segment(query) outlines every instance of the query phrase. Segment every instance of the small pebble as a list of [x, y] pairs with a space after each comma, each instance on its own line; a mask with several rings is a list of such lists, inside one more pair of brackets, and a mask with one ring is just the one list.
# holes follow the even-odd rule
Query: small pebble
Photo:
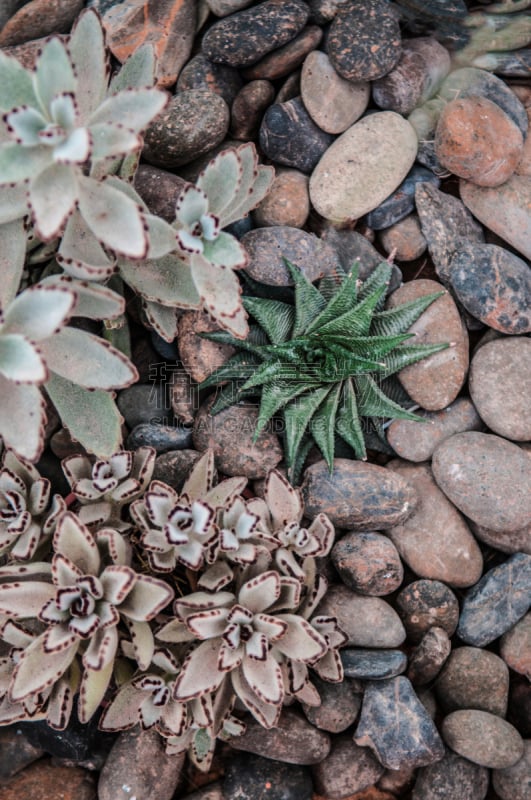
[[440, 444], [433, 453], [432, 468], [436, 482], [452, 503], [461, 511], [477, 523], [495, 531], [516, 531], [529, 524], [531, 517], [531, 475], [528, 455], [516, 445], [496, 435], [473, 431], [453, 435]]
[[333, 141], [333, 137], [318, 127], [309, 115], [304, 106], [301, 99], [298, 97], [282, 103], [276, 103], [270, 106], [264, 116], [260, 127], [259, 140], [260, 146], [266, 156], [275, 163], [294, 168], [308, 174], [312, 171]]
[[178, 338], [179, 356], [186, 371], [194, 381], [199, 383], [206, 379], [213, 371], [224, 364], [235, 353], [234, 348], [229, 345], [220, 344], [201, 337], [199, 334], [215, 331], [219, 327], [202, 311], [185, 311], [179, 319], [178, 326]]
[[[528, 134], [525, 139], [522, 154], [520, 161], [515, 170], [516, 174], [531, 177], [531, 138]], [[528, 132], [531, 128], [531, 105], [526, 107], [526, 111], [528, 119]]]
[[276, 762], [266, 757], [241, 753], [235, 753], [227, 762], [219, 800], [255, 800], [261, 795], [270, 800], [312, 800], [312, 784], [310, 775], [304, 767]]
[[526, 553], [531, 556], [531, 523], [521, 529], [508, 532], [493, 531], [470, 520], [470, 527], [476, 539], [501, 552], [510, 554], [520, 552]]
[[516, 728], [498, 716], [485, 711], [468, 709], [455, 711], [450, 714], [442, 721], [442, 734], [445, 741], [455, 752], [476, 764], [494, 769], [500, 769], [512, 766], [522, 757], [524, 750], [524, 743]]
[[69, 32], [76, 18], [83, 8], [84, 4], [83, 0], [35, 0], [27, 1], [16, 4], [23, 7], [17, 10], [15, 5], [12, 9], [12, 14], [0, 27], [0, 47], [13, 46], [56, 33], [60, 34]]
[[[321, 238], [332, 246], [338, 255], [340, 265], [345, 272], [349, 273], [357, 261], [358, 275], [360, 280], [365, 280], [382, 261], [382, 257], [367, 237], [359, 232], [346, 229], [338, 230], [329, 224], [321, 234]], [[391, 292], [400, 286], [402, 282], [402, 274], [395, 263], [392, 268], [392, 272], [388, 291]]]
[[360, 719], [354, 735], [354, 740], [358, 745], [370, 747], [380, 762], [388, 769], [396, 769], [406, 767], [418, 767], [440, 760], [444, 754], [444, 746], [433, 722], [422, 704], [417, 697], [409, 680], [402, 676], [386, 680], [368, 683], [364, 696]]
[[394, 677], [405, 671], [408, 659], [406, 655], [400, 650], [394, 650], [352, 649], [348, 648], [341, 651], [341, 659], [346, 677], [364, 680], [378, 680]]
[[169, 403], [168, 394], [165, 386], [161, 384], [137, 384], [121, 391], [118, 396], [117, 405], [127, 425], [131, 429], [138, 425], [145, 423], [151, 423], [165, 425], [171, 425], [173, 421], [173, 412]]
[[403, 569], [398, 552], [390, 539], [380, 533], [366, 532], [348, 533], [336, 541], [331, 553], [332, 560], [343, 582], [350, 588], [358, 593], [373, 596], [380, 596], [389, 594], [399, 587], [403, 579]]
[[414, 165], [400, 186], [376, 208], [369, 213], [366, 218], [367, 224], [374, 230], [386, 229], [405, 217], [415, 209], [415, 192], [418, 184], [428, 183], [438, 187], [441, 180], [429, 170], [422, 166]]
[[508, 631], [502, 637], [500, 643], [500, 654], [507, 665], [513, 670], [525, 676], [531, 681], [531, 614], [528, 613]]
[[22, 733], [17, 728], [16, 724], [4, 727], [0, 731], [0, 786], [4, 784], [12, 777], [26, 768], [31, 764], [41, 758], [46, 751], [30, 743]]
[[331, 743], [331, 737], [325, 731], [321, 731], [314, 727], [301, 713], [290, 708], [284, 708], [282, 712], [276, 727], [271, 729], [265, 729], [253, 718], [246, 719], [246, 731], [240, 736], [231, 739], [231, 745], [234, 749], [244, 751], [291, 764], [305, 765], [316, 764], [323, 760], [329, 754]]
[[180, 491], [184, 483], [196, 462], [201, 457], [200, 453], [194, 450], [186, 449], [170, 451], [157, 455], [154, 468], [152, 479], [161, 481], [169, 485], [177, 491]]
[[179, 74], [176, 87], [177, 92], [189, 90], [208, 90], [221, 96], [230, 107], [243, 84], [242, 78], [236, 69], [220, 64], [216, 64], [208, 59], [203, 53], [196, 53], [186, 64]]
[[337, 734], [349, 728], [355, 721], [361, 708], [362, 696], [361, 691], [354, 691], [358, 686], [357, 682], [346, 678], [339, 683], [332, 683], [322, 680], [318, 676], [312, 675], [312, 682], [317, 689], [321, 700], [321, 706], [302, 705], [304, 713], [310, 723], [319, 729]]
[[469, 383], [470, 394], [476, 408], [484, 423], [495, 433], [507, 439], [524, 442], [531, 439], [531, 415], [529, 405], [529, 399], [531, 395], [531, 339], [524, 337], [515, 336], [491, 341], [480, 348], [474, 355], [470, 366]]
[[249, 81], [260, 79], [277, 80], [289, 75], [302, 64], [308, 53], [318, 47], [323, 35], [321, 28], [313, 24], [303, 29], [296, 37], [286, 44], [270, 53], [243, 72], [243, 77]]
[[279, 89], [275, 98], [275, 103], [281, 104], [298, 97], [301, 95], [300, 87], [301, 69], [297, 69], [286, 78]]
[[248, 83], [239, 91], [232, 102], [231, 113], [230, 135], [239, 140], [250, 141], [257, 137], [263, 114], [273, 101], [275, 93], [273, 85], [268, 80], [256, 80]]
[[359, 746], [354, 742], [350, 733], [334, 737], [331, 751], [324, 760], [312, 768], [312, 774], [315, 790], [325, 798], [346, 798], [371, 786], [380, 778], [384, 771], [383, 767], [368, 748]]
[[430, 683], [436, 678], [451, 652], [451, 643], [447, 633], [442, 627], [434, 626], [427, 630], [419, 643], [410, 653], [407, 672], [407, 676], [414, 686], [423, 686]]
[[308, 177], [299, 171], [291, 169], [279, 169], [267, 195], [252, 213], [253, 220], [257, 227], [265, 227], [284, 226], [296, 228], [302, 228], [306, 223], [310, 210], [310, 206], [308, 186]]
[[331, 585], [318, 608], [318, 614], [336, 617], [340, 628], [344, 631], [348, 638], [346, 645], [351, 646], [373, 648], [398, 648], [404, 641], [407, 635], [398, 615], [391, 605], [381, 598], [361, 596], [342, 585]]
[[253, 0], [207, 0], [207, 4], [213, 14], [219, 17], [223, 17], [241, 10], [252, 4]]
[[[47, 759], [43, 759], [32, 765], [16, 775], [0, 788], [1, 800], [96, 800], [96, 789], [93, 776], [89, 771], [76, 767], [55, 766]], [[125, 796], [117, 797], [112, 800], [125, 800]], [[169, 796], [161, 796], [161, 800], [169, 800]], [[109, 800], [103, 796], [100, 796], [104, 800]]]
[[492, 772], [492, 786], [501, 800], [529, 800], [531, 792], [531, 740], [527, 739], [524, 743], [524, 752], [521, 758], [516, 763], [509, 767], [502, 769], [494, 769]]
[[186, 181], [172, 173], [147, 164], [140, 164], [134, 178], [134, 187], [146, 204], [151, 212], [171, 223], [175, 220], [176, 212], [176, 200], [183, 189], [186, 185]]
[[308, 280], [312, 282], [325, 275], [334, 271], [337, 263], [337, 255], [333, 247], [312, 234], [286, 225], [255, 229], [244, 235], [241, 240], [249, 256], [249, 262], [245, 268], [246, 272], [255, 280], [269, 285], [278, 286], [292, 285], [292, 280], [283, 259], [286, 259], [301, 270]]
[[459, 605], [455, 594], [443, 583], [439, 581], [421, 579], [411, 583], [399, 593], [396, 599], [396, 607], [404, 625], [408, 635], [413, 642], [419, 642], [430, 629], [434, 627], [442, 628], [450, 638], [453, 635], [457, 627], [459, 616]]
[[435, 684], [436, 695], [443, 711], [447, 713], [460, 709], [477, 709], [490, 712], [504, 718], [507, 710], [509, 686], [509, 671], [503, 660], [493, 652], [474, 647], [464, 646], [453, 650]]
[[370, 93], [369, 84], [365, 82], [354, 82], [343, 78], [336, 72], [327, 54], [321, 51], [315, 50], [307, 55], [302, 68], [301, 79], [301, 94], [304, 105], [314, 122], [323, 130], [331, 134], [341, 134], [362, 116], [368, 104]]
[[419, 769], [412, 795], [412, 800], [485, 800], [489, 785], [489, 773], [487, 769], [451, 752], [447, 752], [441, 760], [435, 763]]
[[423, 255], [427, 246], [426, 240], [423, 235], [418, 217], [414, 213], [401, 220], [390, 227], [380, 232], [380, 243], [387, 254], [394, 253], [395, 260], [408, 262], [416, 259]]
[[158, 453], [162, 453], [172, 450], [187, 449], [192, 446], [192, 429], [181, 425], [175, 426], [150, 422], [136, 425], [127, 438], [126, 443], [127, 449], [135, 450], [140, 447], [147, 446], [153, 447]]

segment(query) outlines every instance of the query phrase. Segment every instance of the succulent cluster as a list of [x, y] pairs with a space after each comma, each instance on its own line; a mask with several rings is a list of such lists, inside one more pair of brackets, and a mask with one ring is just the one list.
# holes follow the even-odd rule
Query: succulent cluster
[[44, 717], [53, 728], [64, 729], [77, 702], [78, 718], [85, 723], [103, 708], [99, 727], [112, 732], [138, 725], [155, 728], [165, 739], [170, 753], [187, 751], [198, 766], [208, 766], [218, 737], [236, 736], [245, 729], [245, 712], [250, 712], [265, 728], [275, 726], [284, 703], [297, 699], [312, 706], [321, 702], [310, 672], [327, 681], [341, 681], [343, 674], [338, 649], [347, 641], [333, 617], [318, 615], [317, 608], [326, 590], [326, 580], [318, 574], [315, 558], [331, 551], [335, 529], [323, 513], [306, 528], [300, 493], [276, 470], [268, 475], [263, 498], [244, 499], [245, 478], [235, 477], [216, 482], [213, 455], [209, 450], [197, 462], [179, 494], [161, 481], [151, 481], [155, 452], [142, 447], [135, 453], [120, 451], [104, 462], [73, 455], [62, 462], [75, 501], [68, 506], [60, 496], [50, 497], [50, 485], [33, 467], [7, 451], [0, 474], [0, 530], [4, 555], [0, 569], [0, 724]]
[[261, 297], [244, 297], [245, 308], [256, 321], [247, 340], [241, 342], [224, 332], [203, 334], [206, 338], [233, 346], [240, 351], [203, 381], [201, 389], [224, 382], [210, 411], [214, 414], [242, 398], [260, 397], [256, 437], [274, 414], [282, 414], [286, 461], [291, 477], [295, 480], [312, 442], [318, 446], [331, 471], [337, 434], [350, 446], [358, 458], [366, 459], [366, 436], [370, 428], [379, 433], [385, 418], [419, 419], [392, 399], [393, 388], [388, 379], [405, 367], [445, 348], [448, 344], [404, 344], [415, 335], [406, 331], [441, 293], [434, 293], [394, 308], [385, 309], [385, 300], [391, 274], [391, 264], [383, 261], [364, 282], [358, 281], [356, 266], [349, 274], [322, 281], [319, 289], [310, 282], [300, 270], [286, 262], [295, 286], [293, 304]]
[[[26, 69], [14, 58], [0, 52], [0, 243], [3, 261], [9, 265], [0, 288], [0, 435], [7, 447], [33, 462], [42, 453], [47, 400], [51, 401], [73, 437], [98, 456], [108, 458], [121, 446], [121, 419], [111, 392], [131, 385], [139, 376], [129, 360], [123, 286], [125, 282], [140, 296], [149, 323], [168, 341], [175, 339], [177, 308], [205, 308], [221, 327], [242, 338], [247, 334], [247, 318], [241, 302], [239, 283], [234, 271], [246, 264], [246, 253], [235, 238], [221, 229], [246, 215], [263, 198], [272, 180], [273, 168], [260, 166], [251, 143], [222, 153], [205, 168], [196, 185], [187, 185], [177, 200], [173, 225], [151, 213], [132, 185], [143, 142], [142, 133], [167, 104], [168, 94], [155, 87], [155, 61], [151, 46], [140, 46], [111, 79], [102, 26], [94, 9], [81, 14], [67, 42], [53, 36], [44, 46], [33, 69]], [[70, 324], [75, 316], [91, 319], [100, 333], [87, 332], [82, 324]]]

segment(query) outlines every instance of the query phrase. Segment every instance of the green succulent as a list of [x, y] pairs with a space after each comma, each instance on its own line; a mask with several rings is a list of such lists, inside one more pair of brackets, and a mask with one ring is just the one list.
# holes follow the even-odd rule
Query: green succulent
[[336, 433], [352, 448], [358, 458], [365, 460], [367, 421], [381, 431], [381, 418], [421, 419], [395, 402], [387, 391], [389, 377], [406, 367], [449, 346], [445, 343], [429, 345], [405, 344], [413, 335], [406, 331], [441, 293], [431, 294], [389, 310], [383, 309], [391, 272], [389, 262], [382, 262], [363, 284], [358, 281], [356, 265], [348, 275], [323, 281], [318, 289], [294, 266], [286, 262], [295, 285], [294, 304], [261, 297], [244, 297], [244, 306], [257, 322], [248, 339], [242, 342], [222, 332], [204, 334], [205, 338], [234, 346], [240, 351], [201, 383], [200, 389], [228, 382], [220, 391], [211, 409], [212, 414], [243, 398], [260, 396], [260, 407], [255, 438], [276, 413], [283, 414], [286, 463], [292, 477], [296, 476], [310, 446], [315, 442], [332, 471]]

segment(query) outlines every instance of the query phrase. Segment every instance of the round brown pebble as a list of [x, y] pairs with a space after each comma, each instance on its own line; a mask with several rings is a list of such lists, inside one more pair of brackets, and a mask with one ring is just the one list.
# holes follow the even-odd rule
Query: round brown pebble
[[339, 733], [350, 727], [358, 716], [362, 702], [361, 684], [353, 680], [345, 679], [338, 683], [332, 683], [325, 681], [314, 675], [311, 679], [318, 691], [321, 701], [320, 706], [310, 706], [302, 703], [303, 710], [308, 720], [319, 729], [334, 733]]
[[187, 185], [185, 180], [172, 173], [148, 164], [140, 164], [134, 178], [134, 186], [148, 207], [151, 213], [161, 217], [171, 224], [176, 218], [176, 201], [183, 188]]
[[245, 732], [231, 739], [231, 748], [257, 754], [271, 759], [293, 764], [309, 765], [321, 762], [330, 753], [331, 739], [327, 732], [318, 730], [308, 722], [301, 712], [288, 708], [284, 708], [276, 726], [272, 729], [266, 729], [254, 718], [247, 718]]
[[313, 50], [306, 58], [302, 67], [301, 80], [301, 94], [303, 102], [308, 112], [316, 124], [325, 131], [332, 134], [339, 134], [348, 129], [364, 112], [368, 104], [370, 93], [369, 84], [365, 82], [355, 82], [342, 78], [335, 70], [327, 54], [321, 51]]
[[234, 99], [231, 109], [231, 116], [230, 135], [238, 140], [249, 141], [257, 137], [263, 113], [273, 101], [275, 93], [273, 85], [268, 80], [255, 80], [245, 85], [238, 93]]
[[201, 337], [197, 334], [215, 331], [219, 327], [202, 311], [185, 311], [179, 319], [178, 324], [178, 339], [179, 355], [185, 370], [193, 379], [199, 383], [204, 380], [216, 369], [226, 362], [235, 353], [234, 348], [229, 345], [220, 344]]
[[439, 673], [451, 651], [451, 643], [447, 633], [442, 627], [434, 626], [426, 632], [419, 643], [410, 654], [408, 668], [406, 675], [413, 684], [419, 686], [430, 684]]
[[399, 587], [403, 579], [403, 569], [398, 552], [390, 539], [381, 534], [372, 532], [362, 532], [358, 533], [348, 533], [340, 538], [333, 547], [331, 554], [332, 560], [343, 582], [350, 588], [364, 595], [379, 596], [390, 594]]
[[460, 755], [479, 765], [495, 769], [501, 769], [513, 766], [524, 754], [524, 741], [514, 726], [497, 716], [484, 711], [467, 709], [454, 711], [445, 718], [442, 724], [442, 735], [448, 746]]
[[35, 0], [29, 1], [17, 3], [20, 8], [1, 26], [0, 39], [0, 48], [15, 45], [57, 33], [65, 33], [69, 32], [77, 16], [83, 8], [84, 4], [83, 0]]
[[519, 621], [515, 624], [513, 628], [502, 636], [500, 644], [500, 654], [507, 665], [513, 670], [525, 676], [531, 681], [531, 613], [528, 613]]
[[463, 646], [453, 650], [436, 682], [435, 689], [440, 704], [445, 713], [461, 709], [476, 709], [486, 711], [505, 718], [507, 708], [509, 685], [509, 671], [502, 658], [487, 650], [475, 647]]
[[531, 740], [527, 739], [524, 743], [524, 753], [519, 761], [510, 767], [503, 769], [495, 769], [492, 773], [492, 784], [494, 789], [501, 800], [528, 800], [531, 795]]
[[288, 260], [302, 271], [311, 283], [336, 268], [337, 256], [333, 247], [312, 234], [294, 227], [283, 225], [251, 230], [242, 237], [242, 242], [249, 256], [249, 262], [245, 269], [253, 279], [269, 285], [280, 286], [292, 285], [292, 280], [283, 259]]
[[318, 615], [335, 616], [341, 629], [345, 632], [348, 638], [346, 645], [361, 647], [386, 648], [395, 648], [400, 646], [406, 638], [406, 633], [403, 625], [397, 613], [388, 602], [381, 598], [363, 596], [354, 592], [344, 585], [332, 584], [318, 608]]
[[443, 110], [440, 116], [435, 135], [435, 150], [440, 163], [452, 173], [482, 186], [491, 187], [501, 185], [513, 174], [521, 158], [523, 147], [523, 137], [519, 128], [500, 107], [485, 97], [472, 96], [451, 101]]
[[366, 789], [374, 784], [384, 772], [384, 768], [368, 748], [358, 746], [349, 734], [335, 736], [329, 754], [324, 760], [312, 768], [312, 774], [315, 790], [324, 797], [343, 798]]
[[476, 539], [501, 552], [511, 554], [521, 552], [531, 555], [531, 523], [519, 530], [507, 532], [494, 531], [478, 524], [470, 519], [470, 527]]
[[444, 584], [438, 581], [428, 580], [418, 580], [410, 584], [399, 593], [396, 599], [396, 606], [409, 637], [415, 642], [419, 642], [429, 629], [435, 626], [444, 629], [450, 638], [455, 631], [458, 623], [459, 613], [459, 606], [455, 594]]
[[487, 426], [495, 433], [507, 439], [515, 441], [527, 441], [531, 439], [531, 410], [529, 401], [531, 396], [531, 339], [524, 337], [511, 337], [492, 341], [482, 346], [475, 354], [471, 361], [469, 379], [470, 395], [479, 414]]
[[15, 776], [0, 788], [0, 795], [3, 800], [23, 800], [27, 798], [33, 800], [96, 800], [96, 788], [92, 774], [86, 770], [76, 767], [66, 767], [53, 765], [46, 759], [31, 765]]
[[308, 177], [300, 171], [291, 169], [279, 169], [266, 197], [252, 213], [255, 224], [260, 227], [285, 226], [296, 228], [302, 228], [306, 223], [310, 209], [308, 185]]
[[394, 256], [397, 261], [403, 261], [408, 262], [417, 259], [425, 252], [427, 245], [426, 240], [423, 235], [417, 214], [411, 214], [388, 228], [382, 230], [379, 234], [379, 239], [386, 253], [394, 252]]

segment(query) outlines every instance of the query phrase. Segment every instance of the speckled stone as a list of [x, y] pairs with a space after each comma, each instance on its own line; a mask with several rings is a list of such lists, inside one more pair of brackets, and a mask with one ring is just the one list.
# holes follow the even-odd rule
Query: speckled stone
[[382, 648], [397, 648], [403, 643], [406, 637], [406, 632], [398, 615], [391, 605], [381, 598], [362, 596], [342, 585], [331, 584], [325, 597], [318, 607], [318, 614], [336, 617], [339, 625], [348, 637], [347, 646]]
[[387, 430], [387, 440], [398, 456], [411, 462], [422, 462], [430, 459], [436, 447], [443, 441], [456, 433], [471, 430], [480, 430], [483, 426], [482, 421], [470, 399], [465, 397], [458, 397], [453, 403], [440, 411], [429, 412], [420, 410], [415, 412], [427, 421], [423, 423], [406, 420], [393, 420]]
[[25, 0], [5, 0], [0, 10], [0, 29], [2, 29], [7, 22], [18, 10], [25, 2]]
[[329, 273], [333, 272], [337, 264], [337, 255], [333, 247], [312, 234], [290, 226], [271, 226], [273, 227], [254, 229], [242, 237], [242, 242], [249, 256], [249, 262], [245, 269], [252, 279], [269, 285], [280, 286], [292, 285], [292, 280], [284, 263], [284, 259], [288, 260], [302, 271], [311, 283]]
[[311, 518], [322, 512], [326, 513], [337, 527], [358, 531], [369, 530], [386, 530], [407, 519], [411, 514], [417, 503], [416, 492], [408, 482], [399, 474], [374, 464], [346, 459], [334, 459], [332, 475], [323, 459], [305, 469], [302, 489], [306, 513]]
[[401, 51], [401, 35], [397, 17], [387, 3], [377, 0], [366, 0], [362, 3], [350, 4], [340, 8], [330, 27], [327, 40], [328, 53], [331, 61], [338, 73], [346, 79], [356, 81], [365, 81], [377, 79], [389, 72], [397, 64]]
[[390, 296], [387, 302], [387, 308], [392, 308], [423, 296], [443, 290], [444, 294], [431, 304], [407, 331], [416, 334], [415, 344], [454, 343], [451, 347], [447, 348], [401, 370], [398, 374], [398, 378], [410, 397], [424, 409], [434, 411], [443, 409], [455, 400], [463, 385], [467, 374], [469, 359], [467, 331], [463, 324], [458, 310], [451, 296], [438, 282], [426, 279], [419, 279], [406, 283]]
[[35, 746], [29, 742], [16, 725], [4, 726], [0, 731], [0, 785], [2, 785], [16, 774], [24, 769], [44, 755], [44, 750]]
[[252, 442], [258, 419], [258, 407], [246, 404], [232, 406], [211, 417], [209, 411], [214, 399], [209, 399], [199, 410], [195, 419], [193, 433], [194, 448], [202, 452], [210, 448], [214, 451], [216, 467], [225, 474], [231, 476], [245, 476], [250, 479], [263, 478], [282, 461], [283, 453], [279, 440], [271, 425], [267, 426], [260, 434], [256, 442]]
[[453, 635], [457, 627], [459, 616], [459, 606], [456, 596], [449, 587], [439, 581], [427, 580], [417, 580], [410, 584], [399, 593], [396, 599], [396, 607], [410, 639], [414, 642], [419, 642], [432, 627], [442, 628], [450, 638]]
[[419, 220], [417, 214], [410, 214], [410, 215], [380, 232], [379, 240], [384, 250], [387, 254], [393, 253], [396, 260], [407, 262], [412, 261], [423, 255], [427, 247], [427, 242], [422, 232]]
[[318, 692], [322, 703], [318, 706], [310, 706], [302, 703], [303, 711], [308, 720], [317, 728], [332, 733], [340, 733], [350, 727], [356, 719], [361, 708], [362, 696], [361, 691], [355, 691], [362, 686], [357, 682], [347, 678], [338, 683], [332, 683], [322, 680], [314, 674], [311, 679]]
[[479, 648], [464, 646], [453, 650], [435, 684], [436, 695], [443, 711], [447, 713], [460, 709], [479, 709], [505, 718], [507, 709], [509, 686], [509, 670], [503, 660], [494, 653]]
[[401, 0], [400, 4], [410, 11], [418, 13], [425, 17], [443, 24], [444, 22], [455, 21], [462, 19], [466, 16], [467, 12], [466, 3], [462, 0], [430, 0], [429, 4], [421, 0]]
[[375, 112], [364, 117], [349, 128], [329, 147], [317, 165], [310, 179], [310, 197], [315, 208], [319, 214], [335, 223], [342, 223], [355, 220], [379, 206], [402, 182], [413, 165], [417, 151], [417, 137], [414, 128], [402, 117], [393, 111]]
[[363, 113], [367, 107], [370, 95], [369, 82], [355, 82], [342, 78], [335, 70], [327, 54], [321, 51], [315, 50], [306, 57], [302, 68], [301, 79], [301, 94], [303, 102], [308, 112], [316, 124], [323, 130], [332, 134], [341, 134], [354, 123]]
[[16, 10], [16, 6], [11, 5], [13, 12], [0, 28], [0, 47], [13, 46], [56, 33], [65, 33], [69, 32], [78, 14], [82, 11], [84, 4], [83, 0], [31, 0], [31, 2], [20, 3], [16, 4], [23, 7]]
[[188, 163], [207, 153], [224, 139], [228, 131], [230, 114], [228, 106], [222, 98], [213, 92], [204, 90], [186, 90], [173, 96], [164, 110], [147, 129], [144, 139], [143, 157], [150, 163], [160, 167], [172, 169]]
[[[518, 336], [494, 340], [484, 345], [474, 355], [470, 366], [469, 385], [471, 397], [482, 419], [491, 430], [502, 437], [516, 441], [527, 441], [531, 439], [531, 414], [529, 404], [531, 393], [531, 339]], [[528, 296], [531, 297], [531, 282]]]
[[53, 800], [96, 800], [96, 788], [93, 775], [87, 770], [76, 767], [57, 766], [51, 763], [49, 759], [43, 759], [16, 775], [6, 784], [0, 788], [0, 795], [3, 800]]
[[212, 372], [223, 364], [234, 354], [235, 350], [231, 346], [217, 343], [203, 338], [198, 334], [210, 332], [218, 329], [217, 325], [211, 321], [206, 313], [201, 311], [188, 311], [183, 313], [178, 322], [178, 338], [179, 356], [184, 368], [193, 379], [199, 383], [207, 378]]
[[489, 773], [487, 769], [451, 752], [447, 752], [442, 760], [418, 770], [416, 782], [412, 794], [412, 800], [484, 800], [488, 791], [489, 781]]
[[301, 99], [297, 97], [282, 103], [276, 103], [269, 107], [264, 116], [261, 124], [259, 136], [260, 146], [266, 156], [276, 163], [297, 169], [305, 173], [311, 172], [332, 143], [333, 137], [318, 127], [309, 115], [304, 106]]
[[179, 492], [196, 462], [201, 457], [201, 453], [190, 449], [179, 450], [171, 451], [161, 454], [156, 457], [152, 479], [161, 481], [169, 485]]
[[466, 595], [463, 602], [457, 633], [464, 642], [479, 647], [483, 647], [505, 633], [525, 615], [531, 604], [531, 556], [523, 553], [518, 553], [509, 557], [506, 562], [488, 571], [476, 585]]
[[148, 207], [151, 213], [161, 217], [171, 224], [175, 219], [177, 198], [185, 186], [187, 181], [172, 173], [147, 164], [140, 164], [134, 178], [134, 186]]
[[531, 555], [531, 522], [521, 529], [509, 532], [504, 532], [494, 531], [478, 524], [470, 520], [470, 527], [475, 537], [480, 541], [501, 552], [510, 554], [514, 553], [521, 552]]
[[432, 682], [438, 675], [451, 651], [451, 643], [447, 633], [442, 627], [434, 626], [427, 630], [419, 643], [410, 653], [407, 672], [407, 676], [414, 686], [423, 686]]
[[240, 11], [217, 22], [206, 32], [202, 42], [202, 50], [208, 58], [216, 63], [220, 63], [239, 68], [250, 66], [273, 50], [287, 43], [299, 33], [307, 22], [309, 10], [306, 4], [300, 0], [267, 0], [251, 9]]
[[516, 445], [493, 434], [472, 431], [453, 435], [438, 446], [433, 454], [432, 469], [437, 484], [457, 508], [480, 525], [503, 532], [519, 530], [529, 523], [531, 516], [531, 473], [529, 469], [529, 456]]
[[477, 764], [494, 769], [500, 769], [512, 766], [522, 757], [524, 750], [523, 740], [514, 726], [497, 716], [481, 710], [459, 710], [453, 712], [446, 717], [442, 724], [442, 734], [445, 741], [455, 752]]
[[231, 745], [234, 749], [241, 750], [291, 764], [308, 765], [319, 763], [329, 754], [331, 743], [330, 736], [326, 732], [317, 730], [300, 712], [286, 707], [282, 712], [277, 726], [273, 729], [266, 730], [254, 718], [246, 720], [246, 732], [240, 736], [231, 739]]
[[335, 737], [329, 754], [323, 761], [312, 768], [312, 774], [315, 790], [325, 798], [346, 798], [371, 786], [380, 778], [383, 773], [384, 769], [368, 748], [359, 746], [353, 741], [351, 734], [343, 734]]
[[366, 649], [354, 649], [346, 648], [341, 650], [340, 654], [345, 676], [351, 678], [363, 680], [380, 680], [395, 677], [405, 671], [408, 660], [406, 655], [400, 650], [384, 649], [380, 650]]
[[227, 16], [243, 9], [252, 4], [253, 0], [207, 0], [207, 4], [213, 14], [219, 17]]
[[388, 680], [373, 682], [368, 682], [364, 697], [360, 719], [353, 738], [358, 745], [370, 747], [378, 759], [386, 768], [397, 769], [405, 766], [418, 767], [438, 761], [444, 754], [444, 746], [433, 722], [422, 704], [417, 697], [409, 680], [402, 675]]
[[279, 169], [274, 179], [268, 194], [252, 213], [252, 218], [258, 227], [286, 226], [294, 228], [301, 228], [305, 225], [310, 211], [310, 204], [308, 186], [308, 177], [299, 171], [290, 169]]
[[500, 654], [507, 665], [514, 671], [526, 676], [531, 681], [531, 614], [528, 613], [508, 631], [503, 635], [500, 644]]
[[289, 75], [302, 64], [307, 55], [318, 47], [323, 35], [322, 29], [315, 25], [309, 25], [300, 32], [296, 37], [286, 44], [270, 53], [247, 69], [243, 73], [244, 78], [248, 80], [264, 79], [271, 80], [278, 80]]
[[460, 588], [471, 586], [477, 582], [482, 575], [483, 561], [478, 544], [462, 517], [435, 482], [429, 464], [416, 464], [396, 459], [388, 463], [388, 468], [402, 476], [416, 491], [418, 502], [410, 517], [387, 531], [402, 558], [418, 577], [442, 581], [448, 585]]
[[331, 553], [332, 561], [345, 585], [361, 594], [373, 596], [380, 596], [389, 594], [399, 587], [403, 578], [403, 569], [398, 552], [389, 538], [381, 534], [372, 532], [360, 532], [358, 533], [348, 533], [336, 541]]
[[527, 263], [502, 247], [492, 244], [468, 244], [463, 243], [452, 258], [450, 265], [450, 279], [452, 287], [460, 301], [472, 315], [490, 327], [510, 335], [523, 334], [531, 331], [531, 271]]
[[461, 180], [459, 189], [461, 198], [464, 204], [480, 222], [511, 245], [526, 258], [531, 258], [531, 180], [528, 176], [514, 174], [505, 183], [498, 187], [480, 187], [469, 181]]
[[527, 739], [524, 743], [524, 752], [521, 758], [513, 765], [504, 769], [494, 769], [492, 772], [492, 786], [501, 800], [528, 800], [531, 787], [531, 740]]
[[430, 170], [418, 165], [414, 165], [400, 186], [376, 208], [367, 215], [366, 222], [374, 230], [386, 229], [405, 217], [415, 209], [415, 192], [418, 184], [428, 183], [438, 187], [441, 180]]
[[239, 140], [250, 141], [257, 137], [263, 114], [273, 101], [275, 93], [274, 86], [267, 80], [256, 80], [245, 84], [235, 97], [231, 109], [230, 135]]
[[153, 447], [158, 453], [162, 453], [173, 450], [186, 449], [192, 447], [192, 428], [180, 425], [169, 425], [150, 422], [136, 425], [131, 431], [126, 441], [126, 445], [127, 449], [135, 450], [141, 447], [146, 446]]
[[196, 53], [186, 64], [179, 74], [176, 87], [177, 92], [188, 90], [207, 90], [220, 95], [225, 101], [230, 106], [243, 84], [242, 78], [236, 69], [210, 61], [203, 53]]
[[268, 800], [312, 800], [312, 787], [311, 776], [305, 768], [297, 765], [286, 764], [264, 757], [242, 753], [236, 753], [228, 759], [222, 784], [222, 793], [219, 800], [254, 800], [266, 791]]
[[[515, 172], [520, 175], [531, 177], [531, 138], [528, 134], [525, 139], [521, 158]], [[526, 107], [526, 111], [528, 119], [528, 130], [531, 129], [531, 105]]]

